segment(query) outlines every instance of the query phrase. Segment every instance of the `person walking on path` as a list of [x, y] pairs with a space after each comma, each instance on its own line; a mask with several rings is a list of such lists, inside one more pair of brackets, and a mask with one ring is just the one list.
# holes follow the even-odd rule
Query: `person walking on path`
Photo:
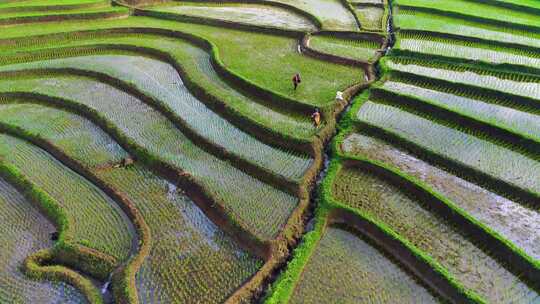
[[321, 119], [321, 115], [319, 109], [317, 108], [313, 114], [312, 113], [311, 117], [313, 121], [314, 126], [317, 128], [319, 127]]
[[300, 75], [301, 74], [297, 73], [293, 76], [292, 80], [294, 88], [294, 90], [296, 90], [298, 85], [302, 82], [301, 81]]

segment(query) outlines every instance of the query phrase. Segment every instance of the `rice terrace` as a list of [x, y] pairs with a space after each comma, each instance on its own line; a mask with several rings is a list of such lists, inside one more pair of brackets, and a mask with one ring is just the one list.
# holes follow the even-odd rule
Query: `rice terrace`
[[540, 304], [540, 0], [0, 0], [0, 304], [21, 303], [39, 304], [256, 303], [513, 303]]

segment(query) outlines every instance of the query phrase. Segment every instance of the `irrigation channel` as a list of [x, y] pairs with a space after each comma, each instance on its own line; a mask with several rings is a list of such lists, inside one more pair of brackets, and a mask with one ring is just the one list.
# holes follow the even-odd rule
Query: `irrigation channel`
[[[304, 229], [295, 246], [289, 249], [291, 253], [283, 264], [275, 270], [272, 275], [260, 289], [264, 291], [258, 295], [254, 302], [259, 303], [263, 302], [266, 293], [277, 278], [284, 273], [289, 263], [294, 257], [293, 250], [303, 244], [305, 235], [314, 229], [315, 223], [315, 219], [314, 212], [318, 204], [320, 192], [320, 187], [328, 172], [331, 156], [331, 151], [330, 147], [337, 133], [337, 127], [333, 135], [324, 146], [323, 157], [323, 163], [321, 169], [317, 175], [313, 186], [310, 192], [310, 205], [304, 220]], [[386, 29], [387, 33], [381, 51], [382, 56], [388, 55], [395, 43], [395, 35], [393, 21], [392, 1], [388, 0], [388, 17]], [[336, 127], [342, 118], [348, 113], [352, 106], [355, 95], [351, 97], [347, 105], [339, 114], [336, 118]], [[370, 84], [379, 80], [381, 76], [378, 67], [378, 60], [372, 63], [375, 73], [375, 78], [370, 79], [366, 72], [366, 81]], [[368, 86], [362, 90], [359, 90], [358, 94], [370, 87]], [[301, 53], [301, 48], [298, 44], [298, 52]]]

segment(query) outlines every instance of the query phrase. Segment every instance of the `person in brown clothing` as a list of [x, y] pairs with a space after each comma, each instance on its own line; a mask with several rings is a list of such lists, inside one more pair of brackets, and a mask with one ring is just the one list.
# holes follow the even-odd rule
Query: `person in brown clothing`
[[311, 116], [312, 119], [315, 127], [318, 128], [320, 124], [321, 120], [321, 117], [319, 109], [317, 108], [313, 114]]
[[292, 80], [294, 88], [295, 91], [297, 87], [301, 82], [301, 79], [299, 73], [297, 73], [293, 76]]

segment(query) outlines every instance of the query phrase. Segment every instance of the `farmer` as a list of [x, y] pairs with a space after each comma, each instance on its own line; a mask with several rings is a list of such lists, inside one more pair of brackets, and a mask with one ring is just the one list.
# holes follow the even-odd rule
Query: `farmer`
[[294, 88], [295, 91], [297, 87], [301, 82], [301, 79], [299, 73], [297, 73], [293, 76], [292, 80]]
[[317, 108], [313, 114], [311, 116], [313, 123], [316, 128], [318, 128], [320, 124], [321, 116], [319, 109]]
[[343, 101], [344, 100], [343, 93], [344, 92], [338, 91], [336, 93], [336, 100], [341, 101]]

